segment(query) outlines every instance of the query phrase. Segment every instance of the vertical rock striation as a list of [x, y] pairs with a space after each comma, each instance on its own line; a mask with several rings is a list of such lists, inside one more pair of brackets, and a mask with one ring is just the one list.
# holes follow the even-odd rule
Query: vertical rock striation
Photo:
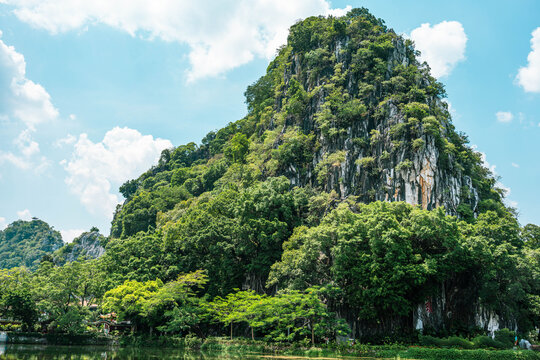
[[[444, 92], [441, 85], [429, 75], [429, 68], [416, 60], [416, 53], [411, 43], [390, 31], [379, 29], [379, 33], [356, 37], [336, 36], [325, 45], [322, 41], [310, 48], [300, 50], [294, 45], [294, 26], [287, 46], [269, 68], [268, 75], [282, 82], [276, 88], [272, 115], [263, 127], [267, 132], [261, 138], [261, 145], [271, 132], [276, 138], [272, 148], [278, 151], [290, 141], [286, 135], [292, 133], [314, 136], [310, 148], [313, 154], [309, 161], [281, 164], [277, 172], [267, 171], [269, 175], [286, 175], [294, 186], [318, 186], [327, 191], [335, 191], [343, 198], [356, 195], [362, 201], [404, 201], [430, 210], [443, 205], [449, 214], [460, 215], [459, 205], [464, 204], [476, 215], [481, 197], [473, 182], [470, 166], [464, 166], [463, 154], [474, 153], [466, 145], [466, 137], [455, 132], [446, 104], [442, 99]], [[377, 74], [373, 75], [372, 61], [379, 65]]]

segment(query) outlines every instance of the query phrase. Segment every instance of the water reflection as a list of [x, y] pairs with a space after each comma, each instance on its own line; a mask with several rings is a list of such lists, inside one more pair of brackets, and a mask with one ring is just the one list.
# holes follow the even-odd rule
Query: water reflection
[[[7, 345], [0, 344], [0, 359], [12, 359], [43, 360], [47, 359], [74, 360], [91, 360], [98, 359], [102, 360], [123, 359], [129, 360], [136, 359], [172, 359], [195, 360], [249, 359], [270, 359], [275, 357], [266, 355], [254, 354], [234, 354], [193, 352], [188, 352], [175, 349], [151, 348], [142, 348], [128, 347], [124, 348], [96, 347], [86, 346], [82, 347], [72, 346], [55, 346], [33, 345]], [[302, 359], [302, 357], [290, 357], [289, 359]], [[280, 356], [279, 359], [288, 359]]]
[[114, 348], [92, 347], [60, 346], [24, 345], [8, 345], [0, 359], [25, 359], [29, 360], [48, 359], [58, 359], [83, 360], [104, 359], [108, 360], [117, 359], [124, 359], [128, 360], [135, 359], [183, 359], [187, 360], [204, 359], [219, 359], [219, 357], [208, 357], [201, 353], [189, 353], [172, 349], [146, 348]]
[[74, 360], [91, 360], [98, 359], [103, 360], [124, 359], [128, 360], [137, 359], [173, 359], [194, 360], [241, 359], [261, 359], [261, 357], [256, 355], [244, 355], [216, 354], [196, 352], [186, 352], [181, 350], [157, 348], [135, 348], [131, 347], [123, 348], [94, 347], [60, 346], [25, 345], [4, 345], [0, 350], [0, 359], [12, 359], [43, 360], [47, 359]]

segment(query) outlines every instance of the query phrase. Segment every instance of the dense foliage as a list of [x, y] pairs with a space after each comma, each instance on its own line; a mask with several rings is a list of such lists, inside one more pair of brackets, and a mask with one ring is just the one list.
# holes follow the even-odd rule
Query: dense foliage
[[[418, 64], [413, 44], [400, 37], [364, 9], [355, 9], [342, 18], [311, 17], [291, 27], [288, 41], [268, 67], [267, 73], [245, 91], [248, 114], [242, 119], [208, 135], [202, 141], [164, 150], [158, 163], [136, 179], [131, 180], [119, 187], [126, 200], [115, 212], [109, 239], [97, 239], [107, 250], [98, 260], [65, 261], [80, 241], [44, 259], [41, 253], [30, 262], [0, 262], [1, 267], [24, 265], [38, 269], [33, 273], [21, 268], [1, 271], [0, 314], [19, 319], [27, 329], [40, 324], [50, 331], [81, 332], [99, 321], [98, 313], [89, 311], [90, 303], [119, 321], [130, 320], [138, 333], [250, 336], [273, 341], [297, 341], [318, 342], [346, 334], [356, 337], [415, 336], [412, 320], [418, 309], [430, 304], [423, 332], [441, 335], [484, 336], [486, 328], [478, 329], [478, 313], [496, 315], [503, 325], [511, 326], [525, 336], [540, 323], [540, 229], [533, 224], [520, 228], [513, 211], [505, 207], [493, 176], [482, 164], [481, 157], [467, 145], [467, 137], [456, 132], [442, 99], [445, 88], [430, 75], [427, 65]], [[378, 199], [397, 200], [398, 189], [383, 185], [396, 176], [414, 171], [417, 155], [428, 147], [438, 156], [436, 166], [445, 175], [463, 182], [452, 208], [423, 209], [400, 201], [372, 201]], [[13, 224], [0, 234], [0, 247], [8, 238], [14, 245], [13, 229], [27, 223]]]
[[0, 269], [7, 269], [20, 266], [25, 266], [31, 269], [35, 269], [44, 255], [50, 254], [61, 247], [63, 243], [60, 233], [52, 228], [45, 222], [34, 218], [30, 221], [19, 220], [11, 224], [5, 229], [0, 231]]

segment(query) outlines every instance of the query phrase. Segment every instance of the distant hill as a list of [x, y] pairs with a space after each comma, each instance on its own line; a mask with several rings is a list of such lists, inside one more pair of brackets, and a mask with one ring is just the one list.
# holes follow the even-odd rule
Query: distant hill
[[31, 221], [27, 221], [19, 220], [12, 223], [7, 228], [0, 232], [0, 268], [9, 268], [25, 266], [31, 269], [36, 269], [42, 257], [48, 254], [51, 254], [63, 246], [63, 242], [60, 232], [56, 230], [45, 222], [34, 217]]

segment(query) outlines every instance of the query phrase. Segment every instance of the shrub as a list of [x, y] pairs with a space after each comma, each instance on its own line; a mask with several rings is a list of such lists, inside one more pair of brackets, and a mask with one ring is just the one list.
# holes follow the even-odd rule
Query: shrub
[[424, 336], [420, 336], [420, 344], [424, 346], [435, 346], [439, 347], [442, 346], [442, 339], [427, 335], [422, 335]]
[[500, 349], [506, 347], [501, 343], [492, 339], [491, 337], [487, 336], [481, 336], [483, 335], [475, 337], [472, 341], [473, 343], [476, 348], [496, 348]]
[[380, 131], [373, 129], [370, 133], [370, 144], [371, 146], [375, 146], [382, 138]]
[[189, 334], [185, 336], [184, 340], [184, 344], [186, 348], [193, 350], [199, 350], [201, 347], [202, 343], [202, 339], [192, 334]]
[[368, 168], [373, 167], [375, 163], [375, 159], [372, 157], [363, 157], [363, 158], [356, 160], [356, 162], [355, 163], [362, 168]]
[[470, 341], [466, 339], [457, 336], [453, 336], [446, 339], [445, 340], [446, 346], [463, 348], [464, 349], [472, 349], [475, 345]]
[[503, 344], [504, 346], [505, 347], [510, 348], [514, 345], [515, 333], [512, 331], [506, 328], [505, 328], [495, 332], [495, 338], [494, 340]]
[[440, 133], [440, 124], [438, 120], [433, 116], [428, 116], [422, 120], [422, 122], [424, 129], [425, 133], [435, 136], [439, 135]]
[[396, 171], [406, 170], [411, 169], [413, 165], [412, 161], [407, 159], [398, 164], [395, 168]]
[[414, 140], [413, 139], [412, 146], [415, 151], [417, 151], [423, 148], [425, 144], [425, 141], [423, 139], [419, 138], [418, 138]]
[[518, 351], [504, 350], [500, 351], [480, 350], [439, 349], [419, 348], [409, 348], [407, 351], [399, 353], [400, 358], [433, 360], [466, 360], [470, 359], [479, 360], [496, 360], [517, 359], [532, 360], [539, 359], [540, 357], [532, 351]]
[[405, 134], [407, 130], [407, 124], [405, 123], [399, 123], [392, 125], [390, 128], [389, 133], [392, 138], [399, 138]]

